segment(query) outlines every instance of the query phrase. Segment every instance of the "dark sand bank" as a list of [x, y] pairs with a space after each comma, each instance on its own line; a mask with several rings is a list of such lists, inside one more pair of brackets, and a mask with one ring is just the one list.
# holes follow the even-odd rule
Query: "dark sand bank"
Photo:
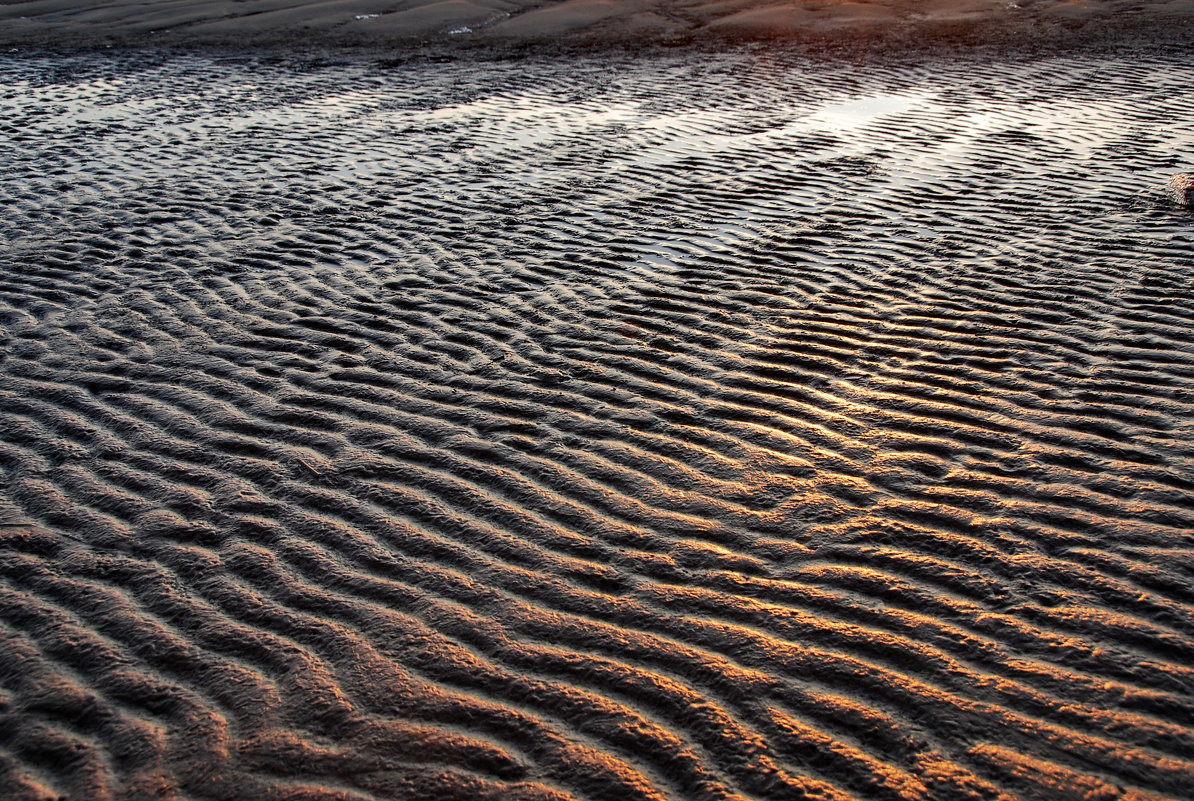
[[236, 3], [201, 0], [82, 2], [78, 0], [30, 0], [0, 4], [0, 44], [54, 46], [356, 46], [382, 48], [432, 43], [459, 45], [666, 43], [753, 40], [823, 43], [873, 41], [927, 48], [941, 42], [1057, 45], [1065, 42], [1152, 41], [1189, 41], [1194, 12], [1192, 0], [857, 0], [565, 0], [545, 3], [540, 0], [323, 0], [244, 0]]
[[634, 58], [328, 64], [135, 53], [0, 57], [0, 797], [8, 801], [1117, 801], [1190, 801], [1194, 778], [1194, 218], [1161, 192], [1194, 151], [1191, 55], [986, 62], [930, 59], [881, 71], [756, 50]]

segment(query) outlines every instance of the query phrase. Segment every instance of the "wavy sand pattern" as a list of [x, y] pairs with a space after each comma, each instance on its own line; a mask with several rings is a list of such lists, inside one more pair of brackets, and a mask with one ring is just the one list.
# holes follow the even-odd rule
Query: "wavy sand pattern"
[[1194, 798], [1194, 220], [1159, 192], [1194, 152], [1191, 57], [829, 66], [748, 51], [639, 61], [341, 64], [138, 57], [0, 60], [3, 360], [1, 366], [0, 790], [6, 799], [1100, 799]]

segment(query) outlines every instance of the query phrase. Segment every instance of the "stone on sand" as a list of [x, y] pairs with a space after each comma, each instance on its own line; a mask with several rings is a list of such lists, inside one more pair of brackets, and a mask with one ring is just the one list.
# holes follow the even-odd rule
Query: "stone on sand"
[[1171, 179], [1169, 185], [1171, 192], [1179, 204], [1189, 207], [1194, 207], [1194, 173], [1177, 173]]

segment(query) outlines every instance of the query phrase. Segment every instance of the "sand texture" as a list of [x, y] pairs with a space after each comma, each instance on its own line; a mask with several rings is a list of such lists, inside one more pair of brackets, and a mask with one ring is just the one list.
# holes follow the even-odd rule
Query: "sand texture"
[[34, 45], [296, 45], [363, 44], [383, 47], [423, 42], [466, 44], [674, 41], [731, 38], [824, 42], [871, 40], [917, 47], [944, 41], [1058, 44], [1078, 40], [1194, 40], [1194, 0], [549, 0], [162, 0], [107, 0], [9, 0], [0, 6], [0, 44]]
[[662, 58], [334, 64], [206, 57], [3, 57], [0, 67], [0, 797], [7, 801], [179, 799], [325, 801], [521, 800], [1144, 801], [1194, 798], [1194, 219], [1165, 188], [1194, 152], [1193, 56], [929, 62], [862, 69], [749, 50]]

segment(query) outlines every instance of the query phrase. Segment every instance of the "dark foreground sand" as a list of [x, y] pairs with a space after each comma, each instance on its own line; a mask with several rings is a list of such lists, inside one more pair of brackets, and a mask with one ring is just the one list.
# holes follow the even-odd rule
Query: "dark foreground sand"
[[876, 69], [819, 63], [756, 48], [716, 55], [353, 64], [132, 54], [0, 58], [0, 797], [7, 801], [184, 799], [395, 800], [1151, 801], [1194, 798], [1194, 219], [1160, 191], [1194, 153], [1193, 57], [923, 60]]
[[937, 41], [1058, 43], [1123, 39], [1189, 41], [1194, 0], [554, 0], [223, 0], [190, 0], [85, 2], [81, 0], [19, 0], [0, 5], [0, 44], [103, 45], [119, 44], [196, 45], [363, 45], [387, 47], [432, 42], [499, 44], [610, 43], [708, 41], [725, 38], [826, 42], [869, 40], [923, 46]]

